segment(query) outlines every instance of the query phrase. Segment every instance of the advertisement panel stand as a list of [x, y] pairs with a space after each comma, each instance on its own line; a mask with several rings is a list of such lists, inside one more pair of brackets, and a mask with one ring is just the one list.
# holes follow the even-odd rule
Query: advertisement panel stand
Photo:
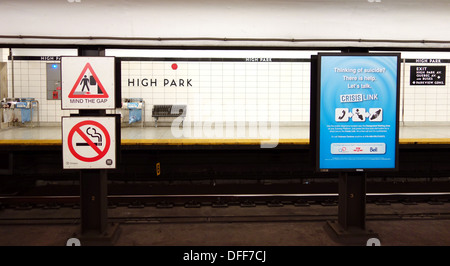
[[338, 221], [328, 221], [326, 228], [341, 241], [354, 244], [365, 244], [368, 239], [378, 237], [376, 233], [366, 228], [365, 221], [366, 186], [367, 172], [394, 171], [398, 169], [398, 134], [400, 54], [394, 53], [321, 53], [312, 57], [311, 72], [311, 121], [313, 121], [310, 134], [313, 153], [317, 172], [326, 173], [339, 173], [339, 204]]
[[366, 245], [367, 241], [372, 238], [376, 238], [379, 239], [379, 234], [366, 227], [366, 181], [367, 173], [361, 173], [339, 172], [338, 188], [339, 195], [338, 202], [338, 217], [337, 221], [331, 220], [326, 223], [325, 228], [331, 237], [332, 236], [337, 241], [345, 244], [358, 245]]

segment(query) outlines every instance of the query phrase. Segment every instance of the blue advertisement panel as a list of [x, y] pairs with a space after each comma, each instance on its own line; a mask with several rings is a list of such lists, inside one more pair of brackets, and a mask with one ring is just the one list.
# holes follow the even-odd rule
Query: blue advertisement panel
[[393, 169], [397, 168], [399, 74], [399, 54], [370, 54], [356, 55], [334, 54], [318, 54], [319, 76], [318, 80], [319, 94], [319, 119], [318, 166], [319, 170], [346, 170]]

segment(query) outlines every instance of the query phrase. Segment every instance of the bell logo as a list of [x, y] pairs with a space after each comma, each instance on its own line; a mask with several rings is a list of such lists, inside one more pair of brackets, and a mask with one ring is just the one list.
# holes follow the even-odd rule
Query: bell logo
[[378, 147], [370, 147], [370, 152], [377, 152], [378, 151]]

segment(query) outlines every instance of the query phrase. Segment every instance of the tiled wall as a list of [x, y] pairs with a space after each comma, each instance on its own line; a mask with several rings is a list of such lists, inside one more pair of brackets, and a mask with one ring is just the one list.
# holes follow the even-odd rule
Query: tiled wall
[[[309, 62], [278, 62], [274, 63], [256, 62], [175, 62], [171, 61], [161, 62], [141, 62], [129, 61], [122, 63], [122, 97], [143, 97], [146, 105], [146, 114], [151, 114], [151, 109], [154, 104], [184, 104], [188, 106], [187, 118], [193, 121], [266, 121], [295, 122], [309, 122], [309, 89], [310, 85], [309, 68]], [[152, 85], [145, 86], [139, 82], [144, 78], [153, 81]], [[168, 80], [168, 84], [164, 85], [164, 80]], [[176, 63], [176, 69], [171, 68]], [[183, 86], [180, 86], [180, 79]]]
[[[151, 111], [154, 104], [186, 104], [188, 108], [188, 118], [192, 121], [279, 121], [285, 124], [309, 123], [309, 108], [310, 62], [202, 62], [169, 61], [159, 61], [122, 61], [122, 97], [142, 97], [145, 101], [145, 122], [152, 122]], [[420, 63], [402, 63], [401, 73], [400, 118], [403, 122], [419, 123], [423, 122], [440, 123], [450, 122], [450, 63], [426, 64], [427, 66], [446, 65], [446, 85], [432, 86], [409, 85], [411, 65], [424, 65]], [[61, 115], [69, 115], [73, 111], [61, 110], [60, 100], [46, 100], [46, 64], [51, 61], [30, 61], [16, 60], [14, 64], [14, 97], [35, 97], [40, 103], [40, 120], [44, 126], [59, 123]], [[12, 97], [12, 62], [8, 60], [8, 95]], [[184, 86], [164, 86], [164, 79], [179, 81], [184, 80]], [[143, 78], [157, 80], [157, 85], [147, 86], [136, 83]], [[135, 86], [129, 86], [129, 79], [135, 81]], [[171, 67], [174, 63], [178, 64], [176, 70]], [[189, 79], [192, 86], [186, 86]], [[7, 58], [3, 52], [2, 59]]]
[[[70, 111], [65, 110], [61, 110], [61, 100], [47, 100], [46, 63], [60, 63], [56, 61], [33, 61], [15, 60], [14, 62], [8, 61], [8, 96], [12, 98], [13, 83], [12, 76], [14, 75], [14, 98], [25, 98], [29, 97], [34, 98], [39, 102], [39, 121], [44, 125], [51, 125], [55, 123], [60, 123], [62, 115], [70, 115]], [[11, 66], [14, 65], [14, 73], [12, 75]], [[35, 122], [38, 117], [35, 116], [33, 118]], [[36, 111], [34, 115], [38, 115]]]
[[[404, 95], [404, 122], [450, 122], [450, 63], [405, 63], [405, 80], [402, 79], [401, 86], [404, 85], [402, 98]], [[446, 74], [445, 85], [410, 85], [410, 70], [411, 66], [446, 66]]]

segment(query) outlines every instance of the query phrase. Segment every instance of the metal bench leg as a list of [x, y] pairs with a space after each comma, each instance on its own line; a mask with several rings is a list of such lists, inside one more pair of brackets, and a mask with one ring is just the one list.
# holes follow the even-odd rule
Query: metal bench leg
[[157, 124], [158, 118], [155, 118], [155, 127], [157, 127]]

